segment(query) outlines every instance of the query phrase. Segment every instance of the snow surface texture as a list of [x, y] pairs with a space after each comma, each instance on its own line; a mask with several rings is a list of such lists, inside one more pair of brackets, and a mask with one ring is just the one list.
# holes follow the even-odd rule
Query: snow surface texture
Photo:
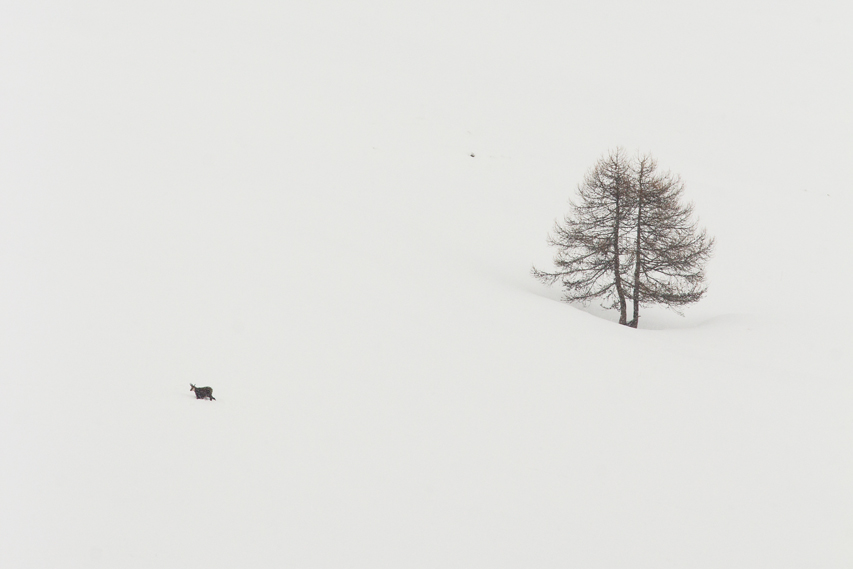
[[[40, 568], [769, 567], [850, 567], [853, 563], [853, 401], [849, 291], [853, 37], [846, 3], [714, 2], [701, 9], [674, 2], [409, 2], [34, 2], [0, 4], [0, 568]], [[651, 153], [683, 177], [702, 223], [719, 242], [708, 269], [710, 292], [685, 317], [646, 308], [637, 331], [614, 325], [615, 313], [558, 303], [560, 290], [544, 288], [529, 276], [530, 265], [549, 266], [552, 255], [544, 239], [588, 167], [615, 145]], [[195, 400], [188, 383], [213, 386], [216, 402]]]

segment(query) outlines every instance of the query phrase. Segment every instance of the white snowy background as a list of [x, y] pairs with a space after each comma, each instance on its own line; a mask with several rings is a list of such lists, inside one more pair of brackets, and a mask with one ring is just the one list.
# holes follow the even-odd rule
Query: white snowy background
[[[853, 562], [853, 391], [850, 294], [853, 191], [853, 11], [843, 2], [529, 2], [127, 1], [0, 2], [0, 568], [227, 568], [850, 567]], [[621, 327], [599, 306], [569, 306], [529, 276], [530, 265], [548, 268], [553, 254], [544, 240], [587, 169], [615, 146], [655, 154], [661, 165], [682, 175], [702, 224], [718, 239], [705, 299], [681, 317], [661, 309], [643, 310], [638, 331]], [[188, 383], [213, 386], [216, 402], [196, 401]]]

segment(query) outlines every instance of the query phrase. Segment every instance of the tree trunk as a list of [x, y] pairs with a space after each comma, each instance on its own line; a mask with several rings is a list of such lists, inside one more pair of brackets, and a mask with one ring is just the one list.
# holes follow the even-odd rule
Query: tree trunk
[[633, 302], [633, 315], [632, 320], [627, 324], [633, 328], [638, 328], [639, 312], [639, 298], [640, 284], [641, 262], [641, 227], [643, 211], [643, 193], [642, 182], [637, 187], [637, 220], [635, 252], [635, 261], [633, 291], [632, 304]]
[[619, 301], [620, 315], [619, 325], [627, 325], [627, 305], [621, 277], [620, 252], [619, 243], [622, 214], [621, 210], [622, 184], [622, 180], [617, 180], [617, 185], [615, 199], [614, 256], [615, 285]]

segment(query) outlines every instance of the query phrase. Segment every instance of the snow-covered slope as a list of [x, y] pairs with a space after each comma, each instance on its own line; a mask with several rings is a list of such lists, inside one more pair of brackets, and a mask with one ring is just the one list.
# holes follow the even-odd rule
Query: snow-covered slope
[[[0, 6], [0, 567], [847, 567], [853, 560], [853, 430], [848, 281], [852, 101], [850, 13], [830, 2], [807, 9], [739, 2], [701, 10], [657, 2], [568, 7], [552, 3], [431, 2], [415, 8], [383, 2], [250, 3], [163, 3], [40, 2]], [[657, 308], [641, 312], [641, 330], [626, 329], [597, 307], [570, 307], [529, 277], [530, 266], [551, 262], [544, 238], [588, 166], [614, 145], [650, 152], [685, 178], [688, 196], [719, 245], [708, 268], [710, 293], [683, 318]], [[216, 402], [196, 401], [188, 383], [213, 386]]]

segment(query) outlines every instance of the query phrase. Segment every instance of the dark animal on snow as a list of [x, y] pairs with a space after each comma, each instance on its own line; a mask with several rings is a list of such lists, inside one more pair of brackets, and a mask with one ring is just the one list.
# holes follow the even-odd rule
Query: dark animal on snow
[[191, 385], [191, 391], [195, 391], [196, 397], [198, 399], [206, 399], [215, 400], [212, 394], [213, 391], [211, 387], [197, 387], [193, 384], [189, 384]]

